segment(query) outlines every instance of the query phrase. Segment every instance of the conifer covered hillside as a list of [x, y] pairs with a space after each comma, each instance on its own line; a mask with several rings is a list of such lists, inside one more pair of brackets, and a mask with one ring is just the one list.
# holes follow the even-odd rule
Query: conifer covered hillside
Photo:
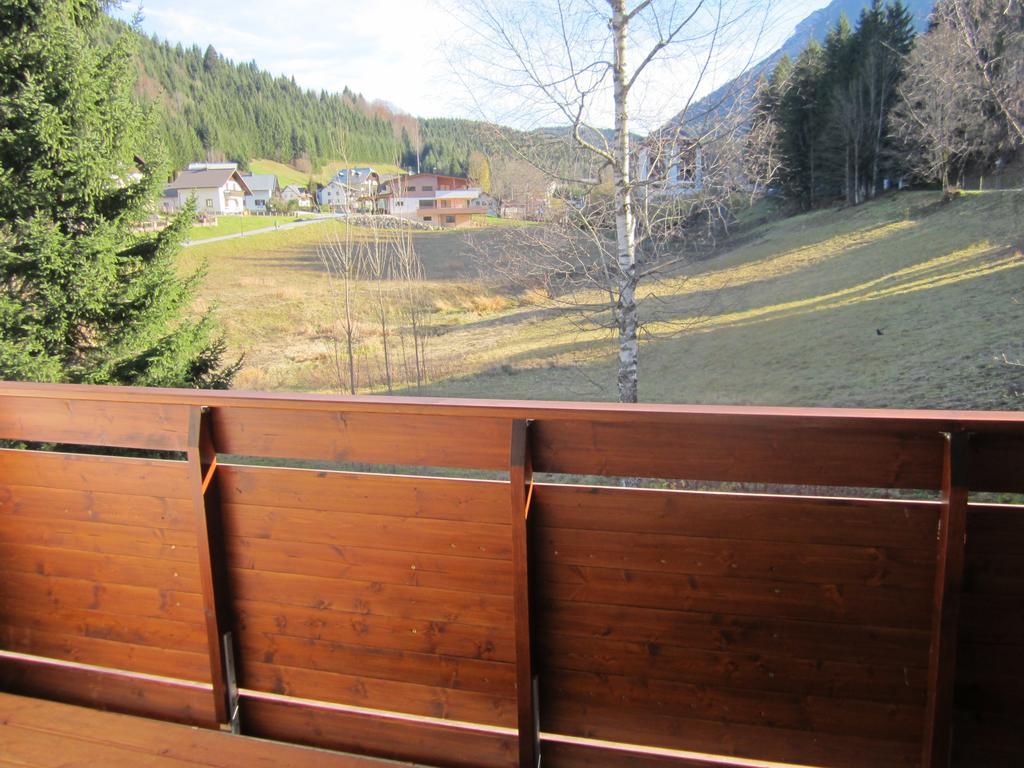
[[[158, 122], [173, 165], [177, 167], [198, 159], [236, 161], [246, 167], [256, 157], [287, 164], [303, 172], [314, 171], [329, 163], [342, 161], [396, 164], [415, 169], [418, 151], [421, 168], [445, 173], [466, 174], [473, 151], [494, 155], [503, 153], [490, 125], [474, 121], [455, 119], [418, 119], [346, 89], [341, 94], [304, 90], [291, 77], [275, 76], [259, 68], [255, 62], [236, 63], [221, 56], [214, 48], [187, 47], [139, 34], [137, 49], [139, 73], [137, 95], [157, 105]], [[108, 18], [103, 34], [111, 39], [128, 28], [123, 23]]]

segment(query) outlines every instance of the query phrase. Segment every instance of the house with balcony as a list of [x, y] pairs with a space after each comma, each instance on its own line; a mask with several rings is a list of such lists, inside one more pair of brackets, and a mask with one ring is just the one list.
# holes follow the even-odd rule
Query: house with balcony
[[421, 173], [395, 177], [381, 183], [378, 199], [378, 211], [439, 227], [456, 227], [468, 225], [475, 217], [487, 215], [489, 211], [487, 206], [480, 204], [481, 190], [472, 186], [470, 180], [464, 178], [431, 173]]
[[217, 164], [193, 163], [189, 168], [178, 173], [173, 181], [166, 186], [161, 201], [161, 206], [164, 211], [171, 213], [181, 210], [189, 200], [194, 198], [197, 212], [201, 214], [219, 215], [226, 214], [241, 214], [245, 212], [245, 198], [253, 193], [245, 179], [239, 172], [236, 164], [230, 163]]

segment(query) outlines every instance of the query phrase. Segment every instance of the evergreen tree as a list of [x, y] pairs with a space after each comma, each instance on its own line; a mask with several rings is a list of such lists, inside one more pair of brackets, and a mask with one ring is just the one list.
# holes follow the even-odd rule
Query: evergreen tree
[[3, 4], [0, 21], [0, 378], [85, 383], [111, 383], [160, 386], [226, 387], [238, 365], [223, 367], [224, 341], [214, 336], [209, 318], [186, 319], [199, 275], [183, 280], [176, 273], [174, 256], [191, 220], [191, 213], [181, 214], [167, 230], [157, 234], [138, 234], [135, 227], [151, 210], [165, 173], [150, 114], [133, 98], [135, 35], [121, 35], [112, 44], [94, 45], [102, 4], [93, 0], [36, 0]]
[[812, 41], [797, 59], [781, 95], [775, 98], [776, 118], [785, 169], [783, 180], [785, 189], [805, 207], [815, 205], [819, 200], [842, 195], [852, 205], [876, 195], [886, 174], [899, 175], [902, 171], [890, 148], [890, 116], [898, 100], [898, 90], [914, 38], [912, 16], [900, 0], [883, 5], [881, 0], [874, 0], [861, 14], [855, 30], [843, 16], [828, 34], [823, 47]]
[[824, 49], [814, 41], [797, 57], [786, 89], [779, 101], [782, 152], [786, 171], [783, 179], [786, 190], [805, 207], [813, 206], [817, 201], [821, 182], [820, 178], [824, 155], [823, 146], [828, 110], [825, 83], [826, 68]]

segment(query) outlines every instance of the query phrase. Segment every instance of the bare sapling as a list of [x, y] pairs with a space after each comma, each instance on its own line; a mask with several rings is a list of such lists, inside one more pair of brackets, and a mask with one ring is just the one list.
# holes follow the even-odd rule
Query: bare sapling
[[334, 369], [337, 388], [355, 395], [358, 390], [355, 353], [357, 342], [357, 331], [356, 316], [362, 293], [360, 283], [361, 245], [354, 236], [352, 227], [346, 224], [339, 227], [326, 228], [329, 234], [315, 248], [327, 277], [329, 293], [331, 297], [332, 323], [333, 327], [331, 336]]

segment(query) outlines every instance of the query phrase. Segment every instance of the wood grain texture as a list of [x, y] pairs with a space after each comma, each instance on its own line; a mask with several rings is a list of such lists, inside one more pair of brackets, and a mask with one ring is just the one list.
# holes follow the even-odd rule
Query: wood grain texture
[[19, 441], [117, 447], [140, 449], [182, 451], [186, 448], [188, 406], [177, 404], [138, 404], [97, 400], [73, 400], [54, 398], [33, 398], [15, 399], [0, 397], [0, 438]]
[[125, 714], [136, 715], [203, 727], [216, 728], [209, 686], [172, 682], [52, 663], [0, 656], [0, 687], [4, 692]]
[[319, 510], [464, 522], [508, 525], [506, 484], [494, 481], [423, 477], [414, 476], [234, 465], [221, 463], [218, 467], [218, 483], [224, 498], [234, 504], [276, 509]]
[[264, 457], [280, 457], [374, 464], [483, 469], [505, 469], [508, 422], [495, 418], [455, 418], [447, 416], [300, 410], [258, 410], [225, 406], [214, 410], [213, 427], [218, 437], [218, 449], [225, 454]]
[[511, 523], [513, 582], [513, 624], [515, 640], [516, 700], [516, 717], [518, 761], [519, 768], [535, 768], [540, 762], [539, 721], [534, 653], [534, 629], [531, 618], [532, 588], [530, 541], [530, 509], [533, 493], [533, 478], [530, 421], [517, 419], [511, 423], [509, 470], [509, 516]]
[[26, 486], [160, 499], [190, 500], [186, 462], [176, 461], [5, 449], [0, 449], [0, 474], [4, 486]]
[[953, 734], [953, 764], [967, 768], [1008, 768], [1019, 765], [1024, 748], [1024, 582], [1018, 564], [1024, 549], [1024, 506], [971, 504], [968, 508], [964, 582], [957, 644]]
[[[136, 682], [131, 676], [8, 661], [2, 677], [35, 693], [211, 726], [217, 719], [210, 704], [212, 640], [204, 638], [204, 614], [235, 630], [251, 732], [428, 763], [530, 766], [531, 708], [539, 706], [547, 738], [545, 765], [702, 765], [705, 758], [659, 753], [624, 760], [622, 747], [560, 742], [557, 734], [720, 756], [830, 766], [918, 766], [923, 743], [955, 722], [952, 755], [964, 764], [1010, 765], [1018, 750], [1024, 683], [1024, 524], [1017, 507], [966, 504], [967, 491], [1024, 491], [1024, 414], [489, 402], [125, 390], [0, 383], [0, 436], [113, 446], [193, 449], [190, 463], [0, 449], [0, 644], [9, 649], [206, 683]], [[533, 469], [541, 472], [803, 486], [818, 496], [697, 492], [529, 483]], [[213, 466], [215, 450], [243, 456], [508, 472], [511, 483], [236, 465]], [[959, 554], [934, 548], [939, 517], [950, 531], [950, 489], [956, 487], [967, 531], [960, 621], [934, 596]], [[939, 675], [950, 694], [929, 699], [929, 644], [937, 624], [958, 644], [956, 674]], [[946, 502], [833, 498], [831, 487], [946, 490]], [[943, 462], [946, 431], [973, 433], [958, 465], [970, 468], [970, 482], [952, 483]], [[206, 441], [181, 439], [191, 414], [205, 404]], [[526, 695], [539, 671], [540, 702]], [[22, 735], [25, 759], [39, 756]], [[222, 586], [212, 577], [221, 552]]]
[[[250, 768], [390, 768], [400, 768], [395, 763], [249, 739], [140, 718], [5, 694], [0, 694], [0, 744], [9, 745], [16, 737], [20, 744], [31, 744], [37, 751], [31, 753], [33, 763], [42, 766], [66, 766], [70, 755], [82, 762], [94, 759], [92, 765], [125, 768], [155, 764], [152, 760], [163, 761], [175, 768], [198, 766], [213, 768], [236, 768], [242, 764]], [[2, 757], [5, 762], [11, 758], [11, 752], [6, 750]], [[68, 745], [67, 749], [57, 749], [57, 742]]]
[[962, 432], [947, 433], [943, 460], [942, 509], [937, 540], [937, 565], [933, 597], [932, 626], [921, 764], [923, 768], [946, 768], [951, 764], [953, 705], [960, 605], [964, 576], [969, 486], [969, 462], [970, 436]]
[[938, 502], [927, 502], [784, 495], [721, 493], [550, 484], [537, 484], [533, 508], [538, 526], [600, 531], [614, 531], [629, 534], [680, 535], [731, 540], [877, 548], [884, 543], [887, 547], [933, 551], [936, 526], [940, 510]]
[[512, 768], [516, 763], [515, 737], [508, 731], [457, 728], [432, 721], [383, 718], [368, 712], [357, 712], [310, 705], [302, 702], [260, 699], [243, 691], [242, 714], [248, 733], [255, 736], [331, 749], [454, 768]]
[[215, 715], [220, 725], [238, 731], [235, 672], [230, 661], [234, 652], [232, 630], [233, 622], [225, 553], [224, 531], [219, 489], [214, 481], [217, 468], [217, 451], [211, 430], [209, 409], [201, 406], [191, 406], [188, 413], [187, 460], [195, 526], [196, 563], [202, 599], [206, 638], [206, 651], [209, 662]]

